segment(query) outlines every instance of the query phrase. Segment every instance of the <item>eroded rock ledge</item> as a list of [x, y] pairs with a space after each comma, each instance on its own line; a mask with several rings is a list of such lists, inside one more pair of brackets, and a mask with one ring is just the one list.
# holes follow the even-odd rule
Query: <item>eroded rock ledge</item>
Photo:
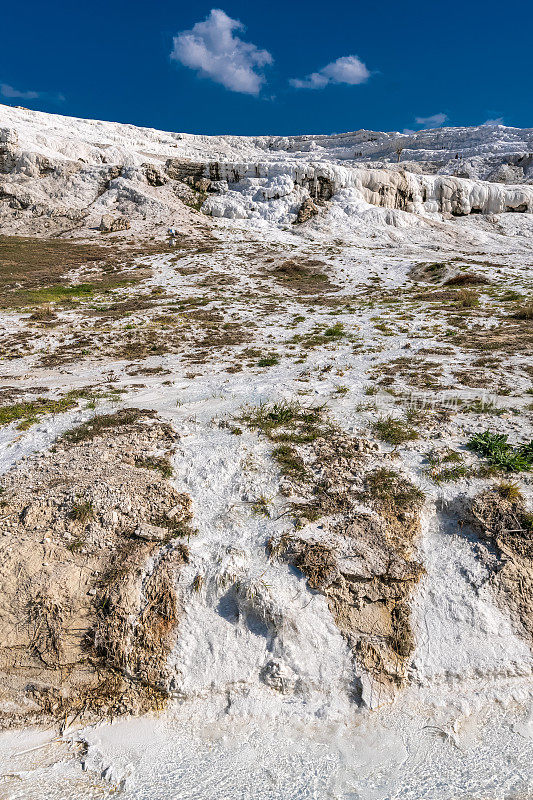
[[0, 598], [1, 641], [0, 646], [0, 720], [4, 725], [38, 720], [47, 715], [65, 718], [93, 712], [109, 714], [147, 709], [164, 702], [170, 678], [166, 659], [176, 639], [180, 610], [175, 590], [177, 572], [188, 559], [188, 549], [178, 538], [190, 533], [190, 498], [176, 491], [166, 478], [171, 471], [169, 458], [178, 437], [171, 426], [157, 419], [155, 412], [127, 408], [114, 414], [97, 417], [64, 435], [49, 452], [24, 461], [3, 476]]

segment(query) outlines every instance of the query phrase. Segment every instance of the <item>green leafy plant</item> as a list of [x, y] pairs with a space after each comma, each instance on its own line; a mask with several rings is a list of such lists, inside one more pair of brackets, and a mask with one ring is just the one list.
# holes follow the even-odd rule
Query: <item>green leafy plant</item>
[[474, 435], [466, 445], [469, 449], [486, 458], [490, 465], [507, 472], [515, 472], [528, 471], [533, 468], [533, 440], [514, 448], [507, 440], [507, 435], [492, 433], [488, 430], [483, 433]]

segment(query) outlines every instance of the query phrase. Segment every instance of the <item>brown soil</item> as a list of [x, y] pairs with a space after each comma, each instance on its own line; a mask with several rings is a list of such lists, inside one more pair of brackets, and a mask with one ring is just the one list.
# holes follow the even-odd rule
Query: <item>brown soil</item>
[[175, 586], [177, 571], [188, 559], [187, 547], [177, 538], [192, 534], [189, 496], [178, 493], [162, 475], [158, 465], [164, 452], [166, 468], [177, 437], [170, 425], [158, 421], [154, 412], [128, 409], [98, 418], [63, 436], [49, 452], [19, 464], [2, 477], [2, 517], [0, 599], [1, 638], [0, 643], [0, 720], [4, 725], [40, 720], [45, 716], [62, 717], [144, 710], [161, 704], [168, 693], [170, 677], [166, 661], [176, 639], [180, 610]]

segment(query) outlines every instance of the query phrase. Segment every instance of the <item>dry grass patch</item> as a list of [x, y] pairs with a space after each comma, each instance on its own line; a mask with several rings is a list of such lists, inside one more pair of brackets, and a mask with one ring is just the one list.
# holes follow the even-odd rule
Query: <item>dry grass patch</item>
[[523, 497], [515, 485], [501, 484], [495, 488], [484, 492], [469, 501], [469, 516], [479, 534], [490, 541], [497, 548], [498, 560], [490, 562], [492, 575], [491, 584], [497, 596], [510, 611], [513, 619], [521, 632], [525, 632], [529, 639], [533, 642], [533, 514], [527, 511]]
[[17, 430], [25, 430], [39, 421], [40, 417], [50, 414], [62, 413], [76, 407], [80, 399], [91, 399], [98, 395], [87, 389], [70, 391], [58, 399], [39, 397], [34, 400], [6, 405], [0, 407], [0, 426], [17, 422]]
[[298, 294], [307, 294], [311, 295], [328, 291], [333, 291], [338, 288], [331, 283], [328, 276], [323, 270], [325, 266], [324, 262], [317, 260], [307, 260], [294, 258], [283, 262], [272, 270], [269, 270], [267, 274], [274, 278], [280, 284]]
[[444, 286], [450, 286], [459, 287], [479, 285], [491, 285], [491, 280], [482, 274], [474, 273], [460, 273], [444, 281]]
[[[114, 245], [106, 245], [77, 242], [71, 240], [0, 236], [0, 307], [18, 307], [52, 302], [62, 304], [91, 297], [93, 293], [126, 285], [132, 285], [150, 274], [148, 267], [129, 268], [135, 257], [148, 254], [155, 247], [148, 244], [145, 248], [123, 246], [119, 249]], [[73, 270], [91, 275], [91, 283], [83, 282], [73, 286], [67, 274]]]

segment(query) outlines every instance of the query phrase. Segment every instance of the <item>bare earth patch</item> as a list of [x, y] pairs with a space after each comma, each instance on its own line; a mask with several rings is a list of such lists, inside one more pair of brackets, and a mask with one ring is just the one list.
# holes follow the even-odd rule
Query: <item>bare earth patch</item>
[[160, 466], [165, 455], [165, 470], [178, 437], [169, 425], [158, 420], [154, 412], [127, 408], [115, 414], [97, 418], [64, 436], [49, 452], [13, 467], [2, 479], [2, 576], [0, 580], [0, 614], [2, 634], [0, 645], [0, 720], [6, 725], [52, 716], [64, 718], [94, 713], [113, 714], [150, 708], [163, 703], [169, 688], [168, 655], [175, 641], [180, 611], [176, 593], [176, 576], [180, 566], [188, 561], [188, 550], [181, 537], [190, 535], [190, 500], [167, 481]]

